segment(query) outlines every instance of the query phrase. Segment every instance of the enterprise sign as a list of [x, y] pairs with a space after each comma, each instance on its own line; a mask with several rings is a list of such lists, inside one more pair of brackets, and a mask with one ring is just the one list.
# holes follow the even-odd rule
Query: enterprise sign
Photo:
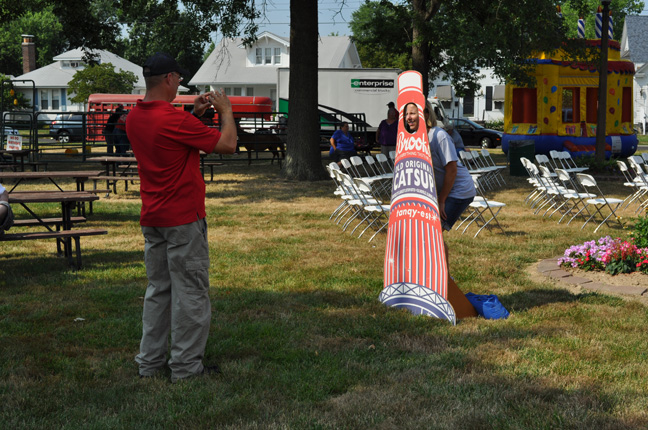
[[379, 88], [392, 89], [395, 87], [395, 83], [393, 79], [351, 79], [351, 89], [377, 89]]

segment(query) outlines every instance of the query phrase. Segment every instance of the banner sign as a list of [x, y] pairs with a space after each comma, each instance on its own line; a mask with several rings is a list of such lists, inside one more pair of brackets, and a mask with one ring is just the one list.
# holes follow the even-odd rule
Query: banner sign
[[[391, 205], [384, 266], [384, 288], [378, 299], [386, 305], [405, 308], [415, 314], [427, 315], [457, 323], [455, 312], [448, 300], [448, 274], [433, 169], [424, 116], [425, 98], [422, 93], [422, 76], [416, 71], [407, 71], [398, 76], [398, 98], [399, 122]], [[406, 126], [406, 105], [415, 104], [418, 111], [419, 125], [417, 130], [408, 130]]]

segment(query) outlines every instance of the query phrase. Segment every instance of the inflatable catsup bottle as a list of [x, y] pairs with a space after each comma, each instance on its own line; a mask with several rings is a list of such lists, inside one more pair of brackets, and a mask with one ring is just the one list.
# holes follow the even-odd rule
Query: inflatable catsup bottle
[[[389, 306], [405, 308], [415, 314], [427, 315], [446, 320], [456, 324], [455, 312], [448, 300], [448, 274], [433, 169], [424, 116], [425, 98], [422, 93], [422, 76], [416, 71], [407, 71], [399, 75], [398, 81], [399, 91], [398, 98], [399, 122], [390, 214], [384, 266], [384, 288], [379, 298], [382, 303]], [[419, 125], [417, 130], [411, 130], [407, 125], [405, 115], [407, 106], [412, 103], [418, 108]]]

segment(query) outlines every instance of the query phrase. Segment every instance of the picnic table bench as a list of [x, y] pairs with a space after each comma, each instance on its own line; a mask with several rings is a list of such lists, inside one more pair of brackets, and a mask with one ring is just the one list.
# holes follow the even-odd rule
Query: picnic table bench
[[[0, 242], [15, 241], [50, 239], [57, 239], [58, 244], [60, 240], [67, 239], [74, 239], [76, 260], [73, 258], [72, 251], [68, 250], [64, 253], [68, 259], [68, 263], [77, 270], [82, 267], [80, 237], [85, 236], [103, 235], [107, 234], [107, 230], [101, 229], [83, 229], [81, 230], [69, 230], [38, 232], [30, 232], [8, 233], [0, 234]], [[58, 245], [58, 255], [62, 254]]]

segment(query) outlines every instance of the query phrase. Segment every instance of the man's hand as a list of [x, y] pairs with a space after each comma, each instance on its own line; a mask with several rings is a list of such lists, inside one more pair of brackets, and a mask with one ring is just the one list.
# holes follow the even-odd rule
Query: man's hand
[[214, 91], [205, 94], [208, 102], [213, 105], [216, 111], [220, 114], [222, 114], [232, 110], [231, 102], [222, 89]]
[[213, 92], [209, 92], [198, 96], [194, 100], [194, 106], [193, 113], [199, 117], [203, 115], [205, 112], [212, 104], [209, 99], [213, 94]]
[[220, 129], [221, 133], [221, 137], [216, 147], [214, 152], [221, 153], [234, 153], [237, 145], [237, 131], [232, 110], [231, 102], [222, 89], [206, 94], [208, 101], [213, 105], [219, 116]]

